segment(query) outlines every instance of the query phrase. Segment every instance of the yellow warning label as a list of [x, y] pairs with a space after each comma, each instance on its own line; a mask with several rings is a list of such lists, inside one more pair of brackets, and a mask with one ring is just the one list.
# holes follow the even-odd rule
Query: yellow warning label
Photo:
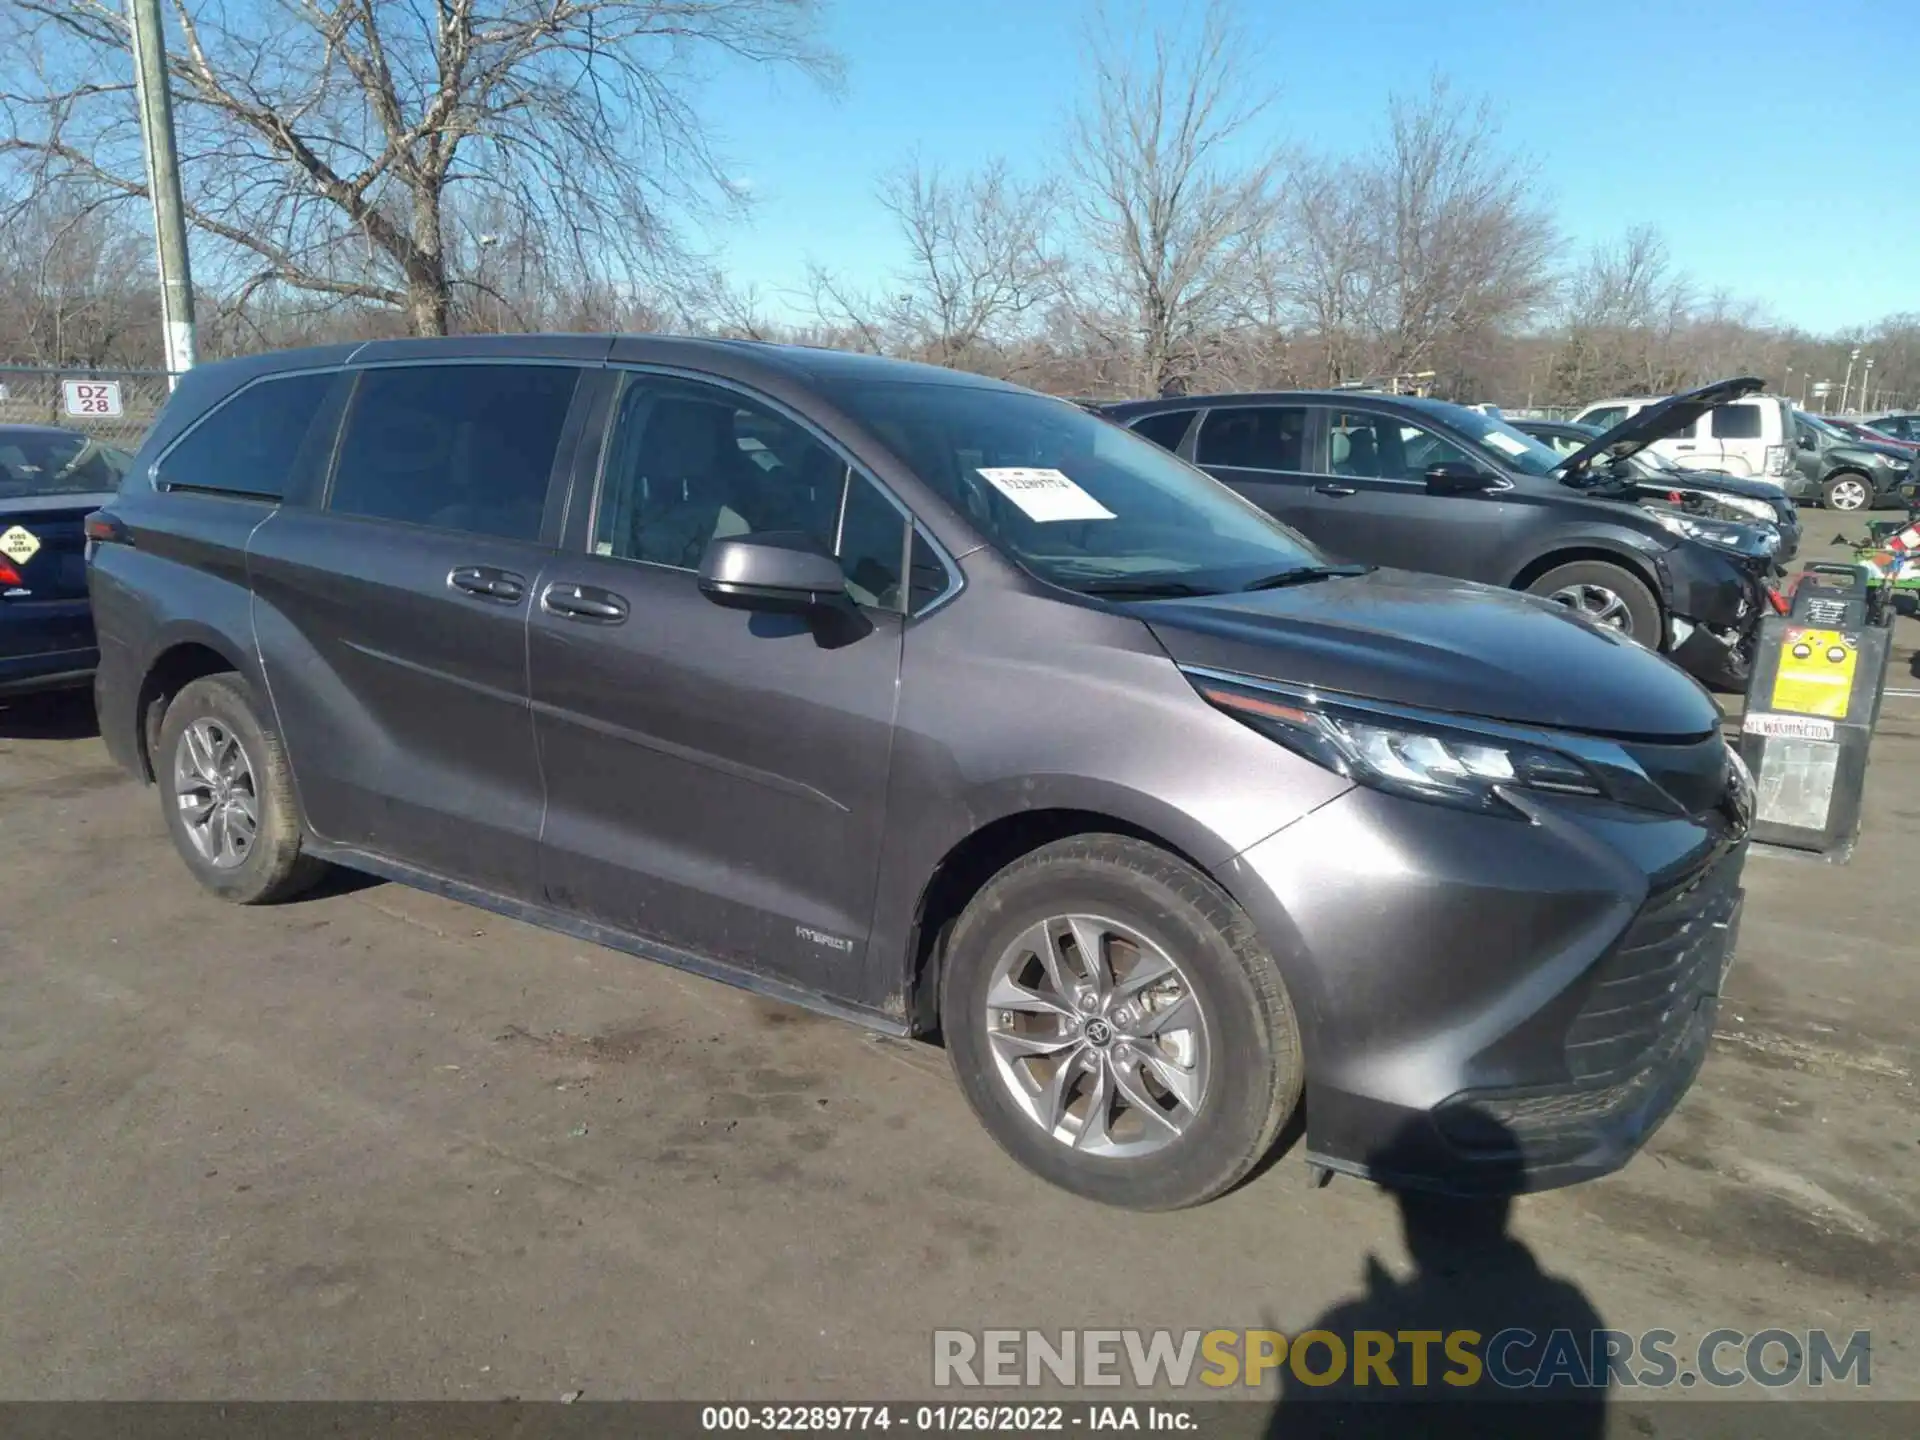
[[1843, 720], [1847, 714], [1858, 655], [1857, 637], [1840, 632], [1791, 627], [1785, 633], [1769, 709]]
[[41, 542], [33, 533], [18, 525], [14, 525], [0, 535], [0, 554], [17, 563], [24, 563], [41, 549]]

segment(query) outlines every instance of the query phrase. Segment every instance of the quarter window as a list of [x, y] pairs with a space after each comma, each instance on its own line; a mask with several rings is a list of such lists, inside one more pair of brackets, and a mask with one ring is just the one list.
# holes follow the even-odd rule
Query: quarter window
[[564, 366], [474, 364], [375, 368], [361, 373], [342, 441], [328, 508], [333, 512], [531, 542], [539, 540], [555, 453], [580, 371]]
[[1186, 434], [1195, 412], [1191, 410], [1177, 410], [1149, 415], [1138, 420], [1131, 428], [1138, 434], [1169, 451], [1176, 451]]
[[598, 554], [685, 569], [696, 569], [714, 539], [766, 532], [800, 532], [839, 558], [852, 597], [860, 604], [891, 610], [901, 607], [901, 573], [906, 560], [907, 520], [898, 507], [797, 422], [729, 391], [685, 381], [636, 376], [624, 389], [609, 446], [593, 542]]
[[1299, 406], [1263, 406], [1208, 411], [1194, 457], [1201, 465], [1299, 472], [1305, 469], [1305, 444], [1308, 410]]
[[260, 380], [237, 392], [196, 425], [160, 462], [155, 477], [157, 487], [212, 491], [258, 499], [279, 500], [287, 493], [300, 466], [322, 463], [338, 408], [324, 404], [337, 376], [317, 373]]
[[1763, 429], [1760, 405], [1751, 403], [1734, 403], [1719, 407], [1711, 412], [1711, 434], [1718, 439], [1756, 439], [1761, 437]]

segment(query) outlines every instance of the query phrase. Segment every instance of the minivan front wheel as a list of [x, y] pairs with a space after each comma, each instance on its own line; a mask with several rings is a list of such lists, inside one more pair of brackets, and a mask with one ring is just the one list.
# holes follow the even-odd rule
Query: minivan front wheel
[[942, 987], [941, 1023], [961, 1088], [990, 1133], [1015, 1159], [1048, 1180], [1088, 1198], [1128, 1208], [1162, 1210], [1200, 1204], [1233, 1186], [1263, 1158], [1301, 1095], [1302, 1067], [1297, 1023], [1276, 964], [1239, 908], [1205, 876], [1162, 850], [1131, 837], [1082, 835], [1043, 847], [1004, 868], [971, 901], [948, 941]]
[[326, 866], [301, 850], [301, 831], [290, 772], [278, 737], [259, 716], [251, 690], [238, 675], [222, 674], [199, 679], [184, 687], [169, 705], [160, 728], [154, 766], [170, 835], [192, 874], [207, 890], [238, 904], [260, 904], [289, 898], [310, 887]]
[[1584, 614], [1590, 620], [1603, 627], [1613, 629], [1656, 651], [1661, 646], [1660, 608], [1652, 590], [1627, 568], [1601, 561], [1578, 561], [1552, 568], [1532, 581], [1527, 588], [1529, 593], [1545, 597]]

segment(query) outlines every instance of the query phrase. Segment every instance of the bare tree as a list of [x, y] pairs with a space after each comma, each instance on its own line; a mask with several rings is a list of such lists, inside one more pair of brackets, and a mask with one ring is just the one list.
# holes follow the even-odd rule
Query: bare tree
[[1376, 365], [1390, 373], [1434, 368], [1445, 347], [1469, 342], [1481, 334], [1526, 324], [1552, 297], [1558, 236], [1552, 217], [1537, 199], [1528, 165], [1502, 146], [1497, 118], [1487, 102], [1468, 103], [1455, 96], [1445, 79], [1436, 78], [1423, 96], [1392, 99], [1386, 141], [1379, 154], [1362, 162], [1357, 173], [1361, 208], [1373, 231], [1363, 310], [1377, 342]]
[[1554, 389], [1571, 402], [1623, 391], [1660, 393], [1684, 382], [1684, 368], [1675, 357], [1676, 341], [1689, 322], [1695, 304], [1691, 282], [1674, 267], [1664, 237], [1651, 225], [1637, 225], [1615, 240], [1594, 244], [1566, 286], [1562, 318], [1565, 336], [1554, 370]]
[[1367, 187], [1355, 163], [1315, 160], [1298, 166], [1284, 192], [1285, 232], [1291, 243], [1268, 274], [1282, 306], [1319, 355], [1317, 380], [1328, 385], [1357, 377], [1366, 363], [1369, 340], [1365, 326], [1371, 267], [1375, 254], [1376, 228], [1367, 208]]
[[880, 202], [893, 215], [908, 246], [909, 261], [897, 287], [893, 319], [916, 352], [935, 363], [997, 369], [983, 352], [1011, 346], [1040, 306], [1058, 290], [1058, 264], [1051, 245], [1055, 194], [1049, 182], [1023, 183], [1011, 176], [1004, 161], [996, 160], [959, 182], [915, 160], [883, 179]]
[[[519, 215], [543, 245], [543, 263], [577, 283], [599, 280], [628, 285], [680, 256], [673, 220], [686, 207], [737, 200], [696, 102], [705, 66], [726, 59], [782, 66], [831, 80], [836, 64], [812, 40], [820, 0], [437, 0], [433, 5], [375, 0], [172, 0], [170, 70], [188, 192], [188, 219], [215, 259], [205, 281], [244, 298], [263, 287], [295, 289], [404, 312], [414, 333], [444, 333], [454, 316], [456, 292], [475, 283], [474, 251], [463, 242], [461, 218], [494, 209]], [[0, 65], [0, 147], [36, 173], [123, 197], [145, 194], [132, 90], [127, 19], [116, 0], [11, 0]]]
[[157, 359], [158, 303], [145, 277], [146, 249], [142, 237], [73, 190], [62, 187], [31, 196], [0, 223], [0, 357], [45, 365], [153, 364]]
[[1155, 394], [1188, 378], [1207, 340], [1241, 324], [1258, 247], [1275, 219], [1280, 160], [1274, 151], [1243, 164], [1235, 153], [1256, 142], [1249, 132], [1268, 104], [1250, 80], [1253, 57], [1224, 0], [1213, 0], [1187, 36], [1141, 25], [1117, 25], [1103, 17], [1091, 38], [1087, 99], [1077, 118], [1068, 159], [1076, 186], [1070, 201], [1081, 255], [1071, 294], [1081, 323], [1125, 361], [1133, 387]]

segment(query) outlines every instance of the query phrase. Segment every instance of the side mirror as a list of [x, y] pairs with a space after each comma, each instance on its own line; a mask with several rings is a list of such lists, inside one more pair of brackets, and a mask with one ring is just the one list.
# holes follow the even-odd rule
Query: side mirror
[[1797, 438], [1798, 449], [1810, 451], [1817, 449], [1817, 439], [1811, 435], [1802, 435]]
[[714, 603], [726, 608], [775, 613], [797, 614], [849, 605], [844, 576], [838, 561], [824, 551], [812, 537], [800, 533], [770, 532], [713, 540], [702, 559], [698, 581], [701, 593]]
[[1459, 461], [1442, 461], [1431, 466], [1424, 472], [1427, 492], [1436, 495], [1464, 495], [1484, 492], [1494, 487], [1498, 482], [1489, 473], [1470, 463]]

